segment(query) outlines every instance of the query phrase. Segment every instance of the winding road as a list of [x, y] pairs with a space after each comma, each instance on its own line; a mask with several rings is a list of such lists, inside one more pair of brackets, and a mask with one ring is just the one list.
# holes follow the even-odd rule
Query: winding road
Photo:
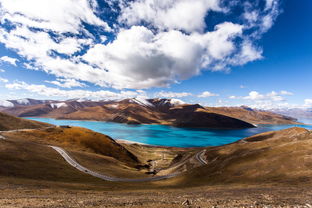
[[175, 173], [162, 176], [158, 176], [147, 178], [140, 178], [136, 179], [122, 178], [113, 177], [105, 175], [100, 174], [93, 171], [79, 164], [79, 163], [69, 156], [69, 154], [63, 149], [59, 147], [53, 146], [49, 146], [58, 152], [70, 165], [83, 172], [93, 176], [107, 181], [124, 182], [140, 182], [155, 181], [159, 180], [168, 179], [176, 176], [180, 174], [181, 173]]
[[206, 150], [201, 150], [203, 151], [198, 152], [195, 156], [198, 161], [203, 165], [207, 165], [207, 161], [206, 161], [201, 157], [205, 154]]
[[[107, 181], [120, 182], [142, 182], [155, 181], [167, 179], [172, 178], [176, 176], [182, 174], [180, 173], [174, 173], [166, 175], [143, 178], [121, 178], [104, 175], [93, 171], [81, 165], [66, 152], [63, 148], [55, 146], [48, 146], [52, 148], [63, 157], [65, 161], [73, 167], [79, 170], [80, 171], [93, 176]], [[206, 165], [207, 163], [202, 157], [206, 150], [202, 150], [195, 155], [195, 157], [202, 165]], [[0, 139], [5, 140], [7, 139], [4, 136], [0, 135]]]
[[[180, 174], [182, 173], [174, 173], [162, 176], [158, 176], [147, 178], [140, 178], [136, 179], [122, 178], [113, 177], [97, 173], [81, 165], [71, 157], [70, 156], [65, 150], [59, 147], [53, 146], [49, 146], [52, 148], [60, 154], [65, 160], [67, 162], [72, 166], [79, 170], [80, 171], [88, 174], [93, 176], [107, 181], [124, 182], [140, 182], [155, 181], [172, 178]], [[206, 161], [202, 159], [202, 155], [204, 154], [206, 150], [202, 150], [195, 155], [195, 157], [202, 165], [206, 165], [207, 163]]]

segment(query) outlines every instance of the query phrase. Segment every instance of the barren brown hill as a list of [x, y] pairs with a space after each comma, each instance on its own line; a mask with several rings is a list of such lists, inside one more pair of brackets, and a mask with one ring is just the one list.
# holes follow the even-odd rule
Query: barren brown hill
[[59, 119], [86, 120], [91, 120], [106, 121], [131, 124], [160, 124], [171, 125], [181, 127], [195, 127], [218, 128], [249, 128], [254, 126], [250, 124], [296, 124], [296, 119], [271, 112], [256, 110], [246, 107], [218, 107], [214, 108], [210, 107], [205, 108], [197, 104], [185, 104], [181, 101], [173, 99], [135, 99], [126, 99], [119, 101], [79, 101], [75, 100], [65, 101], [48, 101], [40, 103], [36, 102], [25, 105], [17, 105], [14, 107], [2, 109], [3, 111], [15, 116], [24, 117], [49, 117]]
[[278, 131], [262, 133], [239, 141], [228, 145], [216, 147], [207, 148], [205, 156], [208, 165], [195, 169], [192, 173], [185, 176], [183, 182], [194, 185], [207, 184], [228, 184], [232, 183], [241, 184], [262, 184], [277, 183], [287, 185], [308, 184], [312, 184], [312, 132], [306, 129], [294, 127], [289, 129]]
[[122, 123], [135, 124], [146, 123], [144, 124], [161, 123], [165, 122], [162, 119], [163, 115], [162, 113], [146, 107], [133, 103], [116, 103], [112, 104], [108, 104], [101, 106], [91, 107], [87, 107], [79, 110], [75, 112], [63, 115], [56, 117], [59, 119], [87, 120], [91, 120], [108, 121]]
[[109, 136], [92, 131], [91, 130], [79, 127], [68, 127], [64, 128], [60, 127], [50, 127], [52, 128], [41, 129], [37, 129], [25, 131], [11, 132], [5, 135], [11, 138], [20, 139], [28, 139], [26, 140], [46, 145], [53, 145], [65, 148], [65, 149], [77, 151], [83, 151], [102, 155], [112, 157], [127, 164], [131, 164], [133, 165], [139, 162], [136, 156], [131, 153], [125, 148], [121, 145], [117, 143], [111, 138]]
[[169, 118], [173, 121], [173, 125], [180, 127], [202, 127], [217, 128], [230, 129], [249, 128], [253, 128], [254, 125], [238, 119], [220, 114], [208, 112], [201, 106], [197, 104], [193, 105], [183, 105], [172, 108], [169, 109]]
[[32, 102], [27, 105], [20, 105], [15, 103], [17, 102], [10, 101], [16, 105], [14, 107], [2, 109], [3, 112], [5, 112], [14, 116], [23, 117], [36, 117], [40, 116], [45, 117], [56, 117], [62, 115], [64, 115], [77, 111], [86, 107], [90, 107], [99, 106], [110, 102], [103, 102], [83, 101], [70, 100], [68, 101], [43, 101], [40, 103], [39, 101], [35, 102]]
[[18, 106], [11, 108], [4, 109], [3, 112], [7, 113], [11, 115], [21, 117], [25, 117], [40, 116], [49, 114], [53, 109], [47, 104], [35, 104], [37, 105], [23, 106]]
[[197, 104], [191, 105], [186, 104], [175, 106], [166, 105], [160, 108], [160, 106], [146, 105], [142, 105], [138, 103], [129, 102], [129, 100], [125, 100], [121, 102], [94, 107], [89, 107], [78, 110], [79, 111], [56, 117], [59, 119], [88, 120], [94, 120], [107, 121], [131, 124], [162, 124], [180, 127], [195, 127], [218, 128], [253, 128], [253, 125], [235, 118], [215, 113], [206, 112], [203, 107]]
[[52, 126], [52, 125], [40, 122], [28, 120], [20, 118], [17, 118], [13, 116], [3, 113], [0, 112], [0, 131], [4, 131], [20, 129], [33, 129], [47, 127]]
[[224, 115], [239, 119], [253, 124], [298, 124], [297, 120], [294, 118], [271, 112], [267, 111], [258, 110], [243, 106], [241, 107], [206, 107], [207, 111], [210, 112]]

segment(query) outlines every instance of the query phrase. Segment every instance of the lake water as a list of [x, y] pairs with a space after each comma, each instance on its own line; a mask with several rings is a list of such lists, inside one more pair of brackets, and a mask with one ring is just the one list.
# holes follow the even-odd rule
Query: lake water
[[233, 130], [221, 130], [197, 128], [179, 128], [163, 125], [130, 125], [117, 123], [94, 121], [61, 120], [57, 120], [49, 118], [27, 118], [33, 120], [50, 123], [56, 125], [63, 125], [78, 126], [86, 128], [108, 135], [113, 138], [153, 145], [180, 147], [192, 147], [215, 146], [231, 143], [246, 137], [256, 134], [269, 131], [279, 130], [296, 126], [312, 129], [312, 125], [262, 125], [257, 128]]

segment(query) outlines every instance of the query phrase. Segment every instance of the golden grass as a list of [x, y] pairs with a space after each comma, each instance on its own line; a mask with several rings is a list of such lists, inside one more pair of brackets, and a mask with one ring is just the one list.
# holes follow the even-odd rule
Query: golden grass
[[217, 184], [238, 183], [249, 184], [278, 183], [291, 185], [302, 184], [311, 185], [312, 181], [312, 135], [310, 131], [300, 128], [293, 128], [275, 132], [269, 132], [257, 135], [229, 145], [207, 148], [206, 157], [208, 165], [195, 169], [184, 177], [184, 181], [189, 184], [195, 185], [206, 184]]
[[65, 128], [55, 127], [42, 130], [37, 130], [14, 132], [6, 133], [6, 136], [13, 138], [26, 139], [26, 140], [48, 145], [54, 145], [62, 147], [69, 150], [84, 151], [98, 154], [115, 158], [116, 159], [129, 165], [134, 165], [138, 163], [137, 158], [123, 147], [107, 136], [87, 129], [78, 127]]
[[45, 123], [19, 118], [0, 112], [0, 131], [14, 130], [17, 129], [32, 129], [45, 127], [52, 126], [52, 125]]

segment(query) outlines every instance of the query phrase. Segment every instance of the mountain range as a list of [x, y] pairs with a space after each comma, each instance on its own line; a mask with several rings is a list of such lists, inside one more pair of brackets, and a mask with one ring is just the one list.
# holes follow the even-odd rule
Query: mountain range
[[180, 100], [176, 99], [147, 99], [133, 98], [133, 99], [98, 101], [94, 101], [78, 99], [63, 101], [45, 100], [25, 99], [0, 101], [0, 111], [19, 117], [48, 117], [57, 119], [88, 120], [105, 121], [132, 124], [159, 124], [170, 125], [180, 127], [195, 127], [218, 128], [251, 128], [258, 124], [297, 124], [297, 119], [272, 112], [253, 109], [246, 106], [236, 107], [205, 107], [198, 104], [187, 104]]

